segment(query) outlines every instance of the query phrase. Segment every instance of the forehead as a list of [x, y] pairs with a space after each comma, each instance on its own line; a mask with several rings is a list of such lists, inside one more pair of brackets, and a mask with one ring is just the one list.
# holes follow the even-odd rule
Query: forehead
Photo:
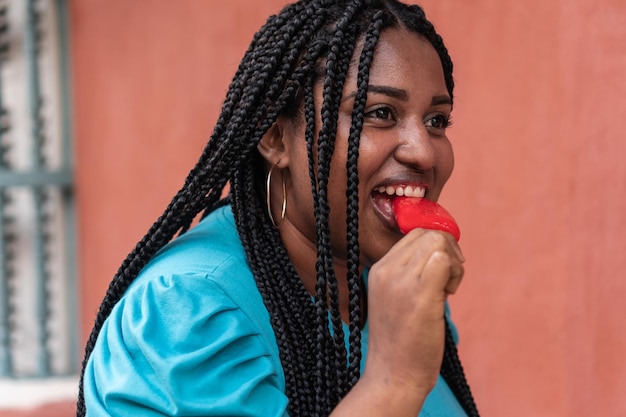
[[[448, 95], [441, 60], [434, 48], [425, 38], [413, 32], [403, 29], [392, 28], [384, 31], [381, 35], [378, 43], [375, 48], [373, 60], [370, 70], [370, 85], [386, 85], [403, 89], [411, 93], [423, 92], [428, 95]], [[356, 82], [356, 71], [358, 64], [358, 56], [361, 52], [359, 48], [347, 80], [348, 85]]]

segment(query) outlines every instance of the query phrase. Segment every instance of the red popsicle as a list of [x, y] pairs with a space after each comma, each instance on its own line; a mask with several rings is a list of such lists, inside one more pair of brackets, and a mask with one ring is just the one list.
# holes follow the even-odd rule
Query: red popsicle
[[421, 228], [445, 231], [453, 235], [458, 242], [460, 236], [460, 230], [456, 222], [449, 212], [439, 204], [424, 198], [402, 197], [395, 197], [393, 204], [396, 221], [401, 231], [405, 234], [416, 228]]

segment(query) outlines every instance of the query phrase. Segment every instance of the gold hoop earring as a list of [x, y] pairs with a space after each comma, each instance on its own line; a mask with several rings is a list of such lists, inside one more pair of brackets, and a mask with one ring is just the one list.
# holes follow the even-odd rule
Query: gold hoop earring
[[272, 214], [271, 207], [270, 187], [271, 181], [271, 177], [274, 169], [280, 161], [279, 161], [274, 165], [272, 166], [267, 176], [266, 185], [266, 201], [268, 214], [271, 221], [275, 228], [279, 228], [282, 224], [285, 218], [286, 206], [286, 187], [283, 175], [281, 170], [281, 178], [283, 198], [282, 204], [281, 215], [280, 221], [277, 224]]

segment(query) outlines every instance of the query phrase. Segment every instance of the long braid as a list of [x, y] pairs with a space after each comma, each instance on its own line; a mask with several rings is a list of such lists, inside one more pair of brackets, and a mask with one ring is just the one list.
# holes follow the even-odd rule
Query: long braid
[[346, 166], [347, 172], [347, 262], [350, 311], [349, 324], [349, 351], [350, 355], [348, 381], [348, 388], [354, 387], [360, 376], [361, 348], [361, 335], [360, 328], [362, 323], [361, 310], [361, 303], [362, 283], [359, 270], [360, 261], [358, 204], [359, 200], [358, 188], [359, 182], [357, 161], [358, 161], [360, 137], [363, 126], [364, 113], [367, 97], [367, 90], [369, 82], [369, 71], [385, 14], [381, 10], [375, 14], [365, 37], [357, 73], [357, 90], [354, 102], [352, 116], [352, 124], [348, 138], [348, 153]]
[[[318, 370], [318, 402], [321, 413], [329, 413], [337, 402], [343, 397], [346, 384], [347, 362], [343, 328], [339, 308], [338, 284], [334, 269], [329, 224], [330, 211], [327, 194], [331, 158], [334, 150], [339, 104], [342, 96], [343, 87], [353, 52], [357, 28], [349, 24], [361, 3], [355, 0], [346, 4], [344, 13], [338, 20], [334, 34], [329, 43], [329, 49], [326, 59], [322, 106], [321, 110], [323, 122], [318, 136], [317, 157], [317, 200], [315, 201], [318, 257], [317, 266], [317, 282], [315, 298], [318, 323], [318, 362], [324, 366]], [[332, 329], [332, 335], [328, 334], [328, 317], [329, 309]]]
[[[260, 293], [268, 310], [277, 341], [285, 378], [290, 415], [328, 415], [337, 403], [358, 380], [360, 363], [361, 279], [359, 275], [358, 216], [358, 149], [367, 89], [369, 68], [380, 32], [398, 22], [429, 40], [440, 56], [449, 93], [453, 91], [452, 64], [442, 40], [417, 6], [406, 6], [394, 0], [302, 0], [284, 8], [279, 14], [270, 17], [254, 37], [235, 74], [213, 132], [198, 162], [188, 175], [183, 186], [160, 217], [124, 261], [109, 286], [86, 346], [76, 416], [85, 416], [83, 387], [84, 370], [105, 320], [131, 283], [153, 255], [178, 233], [184, 233], [201, 212], [207, 214], [223, 204], [231, 203], [238, 231]], [[318, 238], [318, 279], [314, 304], [298, 275], [280, 238], [265, 212], [263, 191], [259, 186], [262, 163], [255, 146], [281, 114], [293, 118], [300, 105], [304, 110], [305, 132]], [[358, 89], [348, 143], [347, 225], [350, 346], [346, 353], [338, 299], [338, 283], [333, 267], [328, 221], [330, 216], [327, 192], [341, 94], [357, 39], [364, 39], [357, 75]], [[441, 373], [469, 415], [478, 415], [461, 367], [454, 342], [448, 331]], [[321, 127], [316, 139], [313, 87], [320, 77], [324, 78]], [[220, 201], [223, 190], [230, 181], [230, 197]]]
[[[233, 207], [239, 225], [246, 216], [249, 223], [245, 227], [250, 233], [251, 242], [241, 239], [246, 249], [254, 252], [248, 256], [256, 261], [251, 263], [253, 272], [268, 278], [259, 282], [259, 289], [264, 298], [272, 319], [272, 324], [276, 333], [288, 389], [288, 398], [294, 398], [294, 403], [289, 407], [301, 410], [305, 409], [301, 401], [311, 397], [310, 390], [311, 385], [306, 378], [301, 378], [306, 375], [299, 366], [313, 366], [309, 359], [312, 354], [298, 349], [302, 347], [289, 343], [296, 338], [310, 338], [313, 333], [313, 326], [306, 318], [312, 317], [312, 313], [306, 314], [306, 308], [312, 311], [311, 300], [292, 267], [285, 271], [282, 265], [290, 265], [286, 252], [280, 242], [280, 238], [276, 230], [269, 222], [261, 207], [256, 208], [255, 213], [251, 213], [249, 204], [247, 208]], [[297, 303], [298, 312], [304, 309], [305, 313], [295, 321], [290, 322], [289, 317], [294, 307], [289, 301]], [[231, 191], [235, 196], [241, 192], [255, 192], [242, 186], [235, 182]], [[307, 395], [294, 391], [300, 388], [304, 389]], [[311, 345], [304, 344], [304, 348]]]
[[444, 357], [441, 370], [441, 374], [444, 378], [457, 399], [469, 417], [478, 417], [479, 414], [468, 384], [465, 377], [464, 371], [459, 359], [455, 341], [452, 336], [450, 324], [446, 318]]

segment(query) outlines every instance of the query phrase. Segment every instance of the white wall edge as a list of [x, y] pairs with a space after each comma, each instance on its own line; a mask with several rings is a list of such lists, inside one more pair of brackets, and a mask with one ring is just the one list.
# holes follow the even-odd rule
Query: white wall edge
[[40, 379], [0, 379], [0, 409], [23, 409], [34, 408], [49, 403], [76, 400], [78, 393], [78, 376], [71, 376], [69, 377], [59, 377]]

